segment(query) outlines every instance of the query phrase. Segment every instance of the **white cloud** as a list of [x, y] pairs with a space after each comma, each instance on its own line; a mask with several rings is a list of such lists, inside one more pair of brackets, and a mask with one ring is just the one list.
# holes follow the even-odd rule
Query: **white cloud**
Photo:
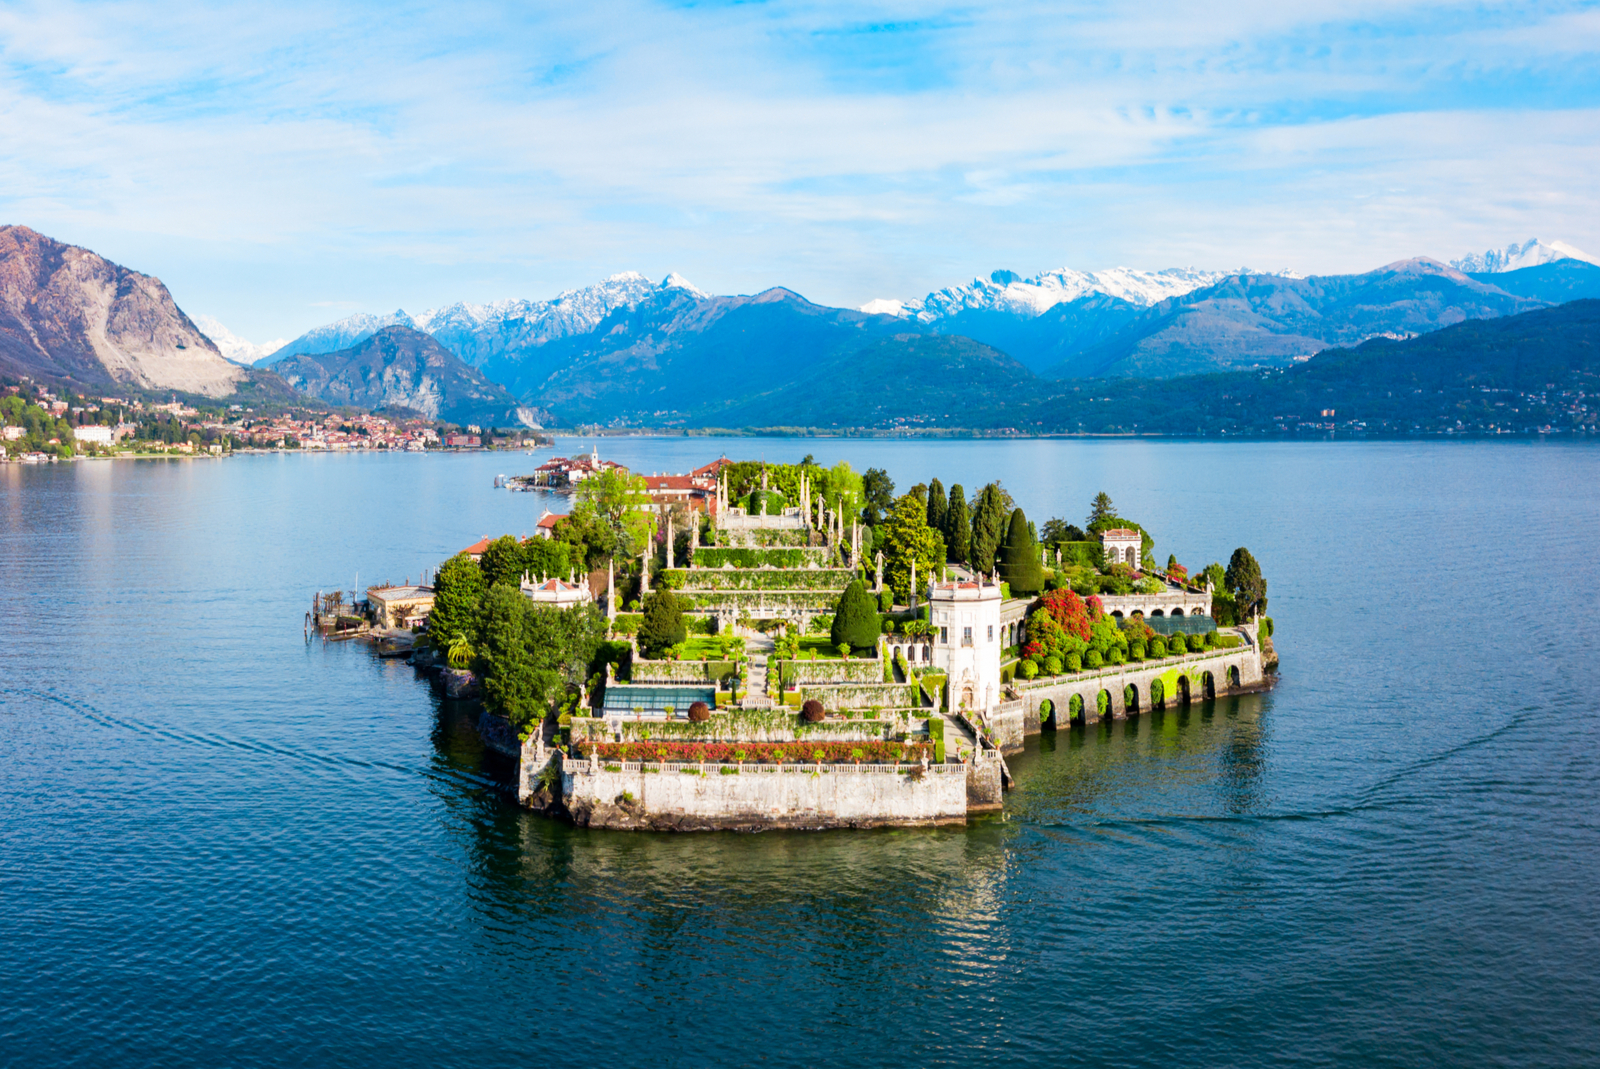
[[632, 266], [658, 277], [675, 268], [719, 291], [746, 291], [784, 282], [817, 299], [853, 305], [883, 294], [910, 296], [993, 267], [1232, 265], [1351, 271], [1417, 252], [1447, 257], [1533, 235], [1600, 248], [1593, 182], [1598, 78], [1579, 43], [1595, 39], [1595, 13], [1561, 8], [1259, 2], [1218, 7], [1019, 4], [938, 12], [900, 4], [668, 9], [639, 3], [528, 12], [516, 7], [12, 5], [0, 11], [0, 132], [16, 150], [0, 157], [3, 214], [165, 277], [183, 303], [208, 308], [248, 336], [292, 335], [318, 322], [312, 305], [335, 294], [374, 310], [435, 306], [450, 300], [549, 295]]

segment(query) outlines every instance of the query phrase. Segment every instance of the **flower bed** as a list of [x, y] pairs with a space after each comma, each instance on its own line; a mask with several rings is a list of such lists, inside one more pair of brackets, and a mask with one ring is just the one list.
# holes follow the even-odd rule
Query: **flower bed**
[[934, 746], [919, 742], [860, 741], [832, 742], [808, 740], [802, 743], [743, 743], [656, 741], [630, 743], [584, 742], [576, 744], [577, 755], [585, 759], [596, 756], [603, 761], [683, 762], [773, 764], [850, 763], [889, 764], [902, 762], [920, 763], [925, 755], [931, 762], [934, 757]]

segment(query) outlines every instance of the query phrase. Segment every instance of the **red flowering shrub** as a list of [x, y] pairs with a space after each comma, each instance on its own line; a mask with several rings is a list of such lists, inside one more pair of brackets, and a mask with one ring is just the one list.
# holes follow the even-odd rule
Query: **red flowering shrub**
[[[1062, 588], [1045, 593], [1039, 600], [1039, 607], [1066, 632], [1088, 641], [1091, 608], [1071, 589]], [[1090, 598], [1090, 604], [1098, 604], [1098, 598]]]

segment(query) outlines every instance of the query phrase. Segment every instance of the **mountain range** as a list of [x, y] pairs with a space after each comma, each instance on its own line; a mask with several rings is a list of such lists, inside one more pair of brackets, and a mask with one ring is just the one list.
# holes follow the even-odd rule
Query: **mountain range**
[[1600, 294], [1600, 265], [1564, 243], [1524, 242], [1447, 265], [1420, 257], [1359, 274], [1315, 276], [1247, 271], [1054, 271], [1026, 278], [1006, 270], [911, 301], [874, 301], [858, 309], [821, 306], [782, 286], [743, 296], [713, 296], [673, 274], [658, 283], [628, 272], [548, 300], [451, 305], [419, 314], [358, 315], [318, 328], [266, 355], [213, 320], [190, 321], [160, 281], [20, 227], [0, 228], [0, 373], [91, 385], [180, 390], [237, 400], [286, 398], [291, 388], [331, 404], [414, 412], [463, 424], [584, 423], [639, 426], [985, 427], [1046, 424], [1032, 408], [1044, 397], [1064, 406], [1091, 381], [1148, 381], [1236, 371], [1296, 368], [1320, 352], [1429, 335], [1454, 325], [1512, 317]]

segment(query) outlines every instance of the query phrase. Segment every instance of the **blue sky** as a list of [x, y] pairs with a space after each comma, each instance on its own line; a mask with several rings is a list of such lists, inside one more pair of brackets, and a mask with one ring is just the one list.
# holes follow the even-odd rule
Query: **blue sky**
[[751, 292], [780, 283], [832, 305], [917, 295], [997, 269], [1203, 266], [1355, 272], [1412, 254], [1447, 258], [1537, 236], [1600, 252], [1600, 4], [1343, 2], [898, 4], [876, 3], [297, 4], [49, 3], [0, 5], [0, 222], [22, 223], [161, 277], [187, 311], [214, 315], [246, 338], [288, 337], [353, 311], [419, 310], [453, 301], [547, 296], [629, 268], [659, 278], [674, 269], [711, 292]]

